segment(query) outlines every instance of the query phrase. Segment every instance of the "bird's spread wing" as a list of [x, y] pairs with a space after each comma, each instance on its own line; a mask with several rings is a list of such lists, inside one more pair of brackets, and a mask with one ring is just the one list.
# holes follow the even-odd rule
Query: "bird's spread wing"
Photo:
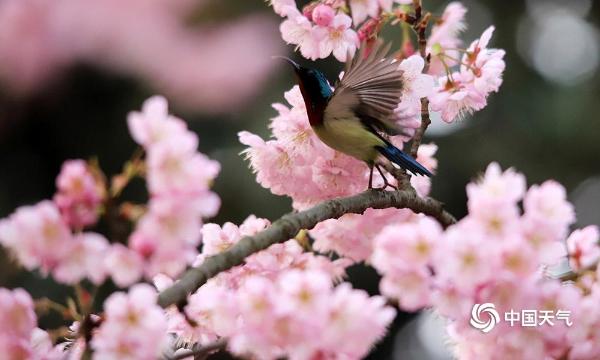
[[402, 91], [402, 73], [398, 68], [399, 64], [386, 57], [390, 48], [390, 44], [384, 45], [378, 41], [372, 48], [369, 55], [365, 57], [367, 45], [363, 43], [359, 52], [347, 63], [344, 75], [337, 85], [328, 105], [327, 112], [335, 114], [350, 109], [367, 125], [390, 135], [402, 134], [402, 130], [390, 120], [394, 110], [399, 103]]

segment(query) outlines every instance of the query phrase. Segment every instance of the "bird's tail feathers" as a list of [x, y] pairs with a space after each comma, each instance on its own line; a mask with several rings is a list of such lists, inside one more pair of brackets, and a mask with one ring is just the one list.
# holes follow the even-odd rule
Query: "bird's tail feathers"
[[432, 177], [432, 173], [419, 163], [412, 157], [396, 147], [390, 143], [386, 143], [386, 145], [377, 147], [378, 151], [389, 160], [394, 163], [406, 170], [414, 174], [422, 175]]

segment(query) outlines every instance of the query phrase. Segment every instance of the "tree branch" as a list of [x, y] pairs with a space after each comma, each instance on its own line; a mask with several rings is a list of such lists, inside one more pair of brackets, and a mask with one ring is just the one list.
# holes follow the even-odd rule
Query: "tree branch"
[[[417, 35], [418, 44], [420, 56], [424, 59], [425, 63], [423, 70], [423, 73], [427, 73], [429, 68], [430, 58], [426, 53], [427, 41], [425, 32], [431, 15], [430, 13], [422, 14], [421, 0], [414, 0], [415, 14], [416, 18], [413, 25], [413, 28]], [[427, 97], [421, 98], [421, 125], [414, 135], [411, 147], [410, 153], [415, 159], [417, 156], [418, 149], [422, 141], [424, 134], [431, 122], [429, 111], [429, 101]]]
[[185, 359], [192, 356], [195, 360], [202, 359], [206, 359], [212, 352], [224, 349], [227, 344], [227, 339], [221, 338], [209, 344], [202, 346], [195, 346], [191, 349], [185, 351], [170, 358], [169, 360], [178, 360]]
[[412, 190], [389, 191], [369, 190], [353, 196], [329, 200], [303, 211], [288, 214], [275, 221], [271, 226], [256, 235], [244, 237], [237, 243], [227, 250], [216, 255], [206, 258], [200, 266], [190, 269], [174, 284], [159, 294], [158, 302], [160, 306], [165, 307], [175, 304], [180, 308], [184, 307], [188, 295], [196, 290], [208, 280], [219, 273], [243, 264], [245, 258], [276, 243], [281, 243], [293, 238], [301, 229], [311, 229], [320, 222], [329, 219], [336, 219], [348, 213], [361, 214], [368, 208], [380, 209], [389, 208], [407, 208], [412, 210], [416, 213], [422, 213], [433, 217], [439, 221], [442, 226], [446, 227], [456, 222], [455, 218], [443, 209], [443, 204], [433, 198], [420, 198]]

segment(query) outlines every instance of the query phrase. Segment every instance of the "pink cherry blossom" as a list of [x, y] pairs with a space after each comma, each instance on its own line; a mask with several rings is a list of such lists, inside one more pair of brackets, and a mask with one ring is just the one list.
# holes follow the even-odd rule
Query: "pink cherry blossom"
[[106, 238], [100, 234], [94, 233], [81, 233], [75, 235], [74, 239], [75, 243], [69, 254], [53, 271], [53, 277], [58, 281], [68, 284], [74, 284], [87, 277], [93, 284], [100, 285], [106, 277], [106, 270], [103, 263], [104, 257], [108, 254], [109, 244]]
[[534, 218], [547, 229], [551, 229], [559, 239], [565, 237], [568, 231], [568, 226], [572, 224], [575, 220], [575, 213], [573, 207], [566, 199], [566, 191], [564, 187], [555, 181], [549, 180], [540, 185], [535, 185], [531, 187], [525, 196], [523, 203], [525, 214], [529, 217]]
[[400, 62], [399, 68], [402, 72], [404, 86], [401, 100], [398, 106], [394, 111], [394, 120], [400, 125], [407, 136], [403, 137], [403, 140], [408, 140], [413, 136], [416, 129], [420, 127], [421, 119], [421, 98], [429, 96], [433, 90], [433, 78], [429, 75], [421, 73], [425, 64], [423, 58], [417, 55], [414, 55]]
[[459, 57], [458, 51], [455, 49], [459, 48], [462, 42], [457, 36], [466, 28], [465, 17], [467, 10], [461, 2], [451, 2], [446, 7], [440, 19], [435, 24], [427, 41], [427, 52], [433, 54], [428, 72], [433, 75], [442, 75], [444, 72], [444, 64], [451, 66], [457, 65], [455, 60]]
[[325, 273], [317, 271], [310, 271], [304, 272], [297, 270], [293, 270], [282, 273], [278, 280], [278, 284], [281, 291], [280, 295], [282, 299], [278, 305], [277, 311], [286, 312], [297, 312], [301, 315], [319, 317], [327, 315], [328, 311], [326, 304], [327, 300], [327, 293], [332, 289], [331, 278]]
[[28, 293], [22, 289], [9, 290], [4, 288], [0, 288], [0, 325], [1, 323], [0, 331], [3, 336], [13, 336], [17, 338], [23, 338], [28, 339], [31, 332], [35, 327], [37, 322], [33, 307], [33, 301]]
[[189, 136], [169, 139], [151, 147], [149, 150], [147, 162], [148, 166], [148, 186], [150, 191], [155, 194], [190, 192], [190, 193], [207, 190], [213, 178], [218, 174], [220, 167], [218, 163], [209, 159], [203, 154], [195, 152], [197, 144], [197, 138], [190, 133]]
[[416, 131], [421, 125], [421, 102], [400, 102], [394, 110], [393, 119], [399, 127], [403, 130], [403, 134], [399, 135], [402, 141], [409, 141], [414, 135]]
[[286, 16], [287, 14], [287, 8], [292, 7], [290, 8], [297, 9], [297, 6], [295, 0], [270, 0], [270, 5], [272, 6], [275, 13], [281, 16]]
[[467, 50], [467, 52], [463, 57], [463, 63], [461, 67], [461, 72], [473, 78], [474, 85], [477, 91], [483, 94], [487, 94], [493, 92], [497, 92], [502, 82], [502, 74], [505, 68], [505, 64], [503, 58], [505, 54], [504, 50], [492, 49], [488, 49], [487, 46], [490, 40], [494, 30], [493, 25], [485, 30], [480, 39], [473, 42]]
[[567, 239], [567, 245], [569, 256], [570, 265], [573, 270], [578, 271], [589, 267], [597, 263], [600, 258], [600, 246], [599, 242], [600, 238], [599, 232], [597, 226], [588, 226], [588, 227], [574, 231]]
[[297, 45], [303, 57], [314, 60], [320, 57], [320, 51], [319, 46], [320, 38], [324, 34], [321, 32], [317, 32], [315, 26], [312, 25], [310, 21], [295, 8], [289, 10], [287, 15], [288, 17], [280, 26], [280, 31], [284, 41], [289, 44]]
[[[438, 146], [432, 143], [427, 144], [421, 144], [417, 152], [417, 156], [416, 160], [426, 168], [430, 171], [435, 174], [437, 168], [438, 162], [434, 155], [437, 153]], [[423, 177], [413, 176], [410, 180], [411, 184], [416, 191], [419, 196], [425, 197], [429, 195], [431, 188], [431, 179], [428, 177]]]
[[156, 197], [151, 200], [149, 204], [149, 211], [138, 221], [135, 232], [130, 237], [130, 244], [140, 255], [150, 258], [158, 252], [185, 247], [190, 248], [187, 250], [192, 250], [200, 243], [200, 229], [202, 224], [201, 217], [206, 208], [203, 204], [194, 203], [194, 199], [183, 199], [179, 197]]
[[[137, 222], [135, 229], [129, 238], [129, 246], [136, 254], [129, 259], [136, 257], [144, 260], [142, 272], [149, 278], [161, 273], [176, 277], [193, 261], [197, 254], [196, 249], [200, 242], [200, 231], [203, 218], [215, 216], [221, 203], [217, 195], [209, 190], [220, 169], [220, 165], [197, 151], [198, 136], [189, 130], [182, 120], [169, 114], [166, 99], [156, 96], [145, 101], [142, 113], [135, 112], [130, 114], [128, 120], [131, 133], [135, 140], [143, 146], [147, 152], [146, 165], [146, 178], [151, 197], [148, 206], [148, 210]], [[139, 270], [137, 266], [131, 265], [131, 269]], [[125, 284], [129, 281], [122, 279]]]
[[[341, 278], [349, 262], [343, 259], [332, 261], [326, 257], [304, 252], [294, 239], [281, 244], [276, 244], [247, 258], [244, 265], [236, 267], [220, 274], [206, 283], [190, 297], [186, 311], [187, 315], [199, 325], [193, 328], [175, 311], [168, 311], [169, 322], [168, 331], [187, 341], [205, 343], [212, 341], [221, 336], [236, 336], [230, 342], [230, 349], [245, 349], [246, 333], [256, 326], [265, 326], [269, 318], [252, 305], [254, 300], [250, 292], [256, 290], [261, 302], [268, 301], [267, 283], [270, 289], [278, 283], [280, 298], [277, 309], [264, 309], [264, 311], [275, 311], [279, 314], [305, 312], [313, 317], [317, 307], [328, 303], [325, 298], [314, 298], [313, 302], [307, 302], [306, 296], [311, 290], [315, 295], [331, 288], [332, 281]], [[205, 224], [202, 231], [204, 248], [195, 265], [200, 265], [206, 257], [228, 249], [244, 236], [256, 234], [270, 224], [267, 220], [249, 216], [239, 227], [231, 223], [226, 223], [222, 227], [215, 224]], [[166, 276], [155, 278], [160, 289], [172, 282]], [[264, 353], [272, 352], [272, 347], [264, 343]], [[244, 313], [245, 306], [250, 306], [248, 313]], [[300, 277], [300, 271], [309, 273]], [[238, 321], [240, 315], [244, 322]], [[287, 315], [282, 318], [290, 319]], [[263, 343], [261, 339], [254, 339]], [[308, 328], [302, 332], [312, 329]]]
[[211, 282], [202, 287], [189, 298], [188, 304], [185, 309], [186, 315], [197, 322], [196, 328], [190, 329], [193, 334], [192, 339], [197, 339], [201, 344], [208, 343], [215, 340], [219, 337], [224, 337], [229, 336], [234, 333], [236, 326], [238, 312], [236, 300], [236, 293], [225, 287], [219, 285], [214, 282]]
[[387, 327], [395, 316], [395, 310], [385, 305], [385, 300], [380, 296], [369, 297], [365, 291], [352, 289], [348, 283], [343, 283], [335, 288], [331, 305], [332, 311], [329, 318], [330, 323], [327, 327], [323, 336], [329, 353], [340, 353], [349, 358], [361, 358], [365, 356], [374, 343], [382, 337]]
[[120, 244], [112, 244], [110, 249], [104, 260], [104, 265], [108, 273], [116, 284], [120, 287], [126, 287], [135, 283], [142, 277], [143, 271], [143, 259], [139, 254]]
[[357, 25], [361, 23], [369, 17], [376, 17], [379, 12], [379, 7], [378, 0], [350, 0], [349, 3], [353, 19], [354, 24]]
[[600, 356], [600, 346], [598, 346], [598, 340], [600, 336], [599, 326], [600, 322], [600, 311], [596, 302], [600, 299], [599, 289], [596, 283], [589, 295], [583, 297], [577, 305], [576, 311], [574, 311], [573, 325], [567, 334], [568, 342], [572, 346], [569, 352], [569, 359], [578, 360], [591, 360]]
[[552, 229], [544, 225], [544, 220], [526, 213], [521, 217], [520, 226], [521, 235], [535, 251], [541, 263], [549, 265], [556, 265], [566, 254], [566, 250], [564, 244], [562, 243], [563, 237]]
[[494, 272], [498, 265], [499, 258], [496, 256], [496, 252], [482, 246], [484, 237], [481, 230], [474, 222], [462, 222], [447, 230], [445, 238], [441, 241], [442, 247], [437, 253], [439, 257], [435, 262], [436, 268], [443, 269], [439, 276], [447, 281], [451, 281], [460, 290], [467, 292], [473, 291], [478, 286], [490, 280], [495, 274]]
[[158, 356], [162, 347], [166, 340], [166, 319], [162, 308], [156, 304], [157, 293], [151, 286], [144, 284], [139, 284], [132, 287], [128, 293], [117, 292], [111, 295], [104, 304], [105, 317], [102, 323], [93, 339], [91, 344], [95, 351], [95, 356], [102, 358], [138, 359], [150, 359]]
[[294, 270], [282, 273], [275, 283], [252, 277], [245, 283], [237, 297], [240, 303], [239, 307], [243, 321], [240, 328], [230, 338], [229, 349], [238, 354], [251, 354], [261, 358], [288, 357], [294, 359], [303, 359], [332, 354], [341, 354], [345, 358], [361, 358], [382, 335], [395, 314], [394, 310], [386, 306], [382, 297], [369, 297], [364, 291], [354, 290], [347, 284], [343, 284], [333, 289], [327, 276], [316, 272]]
[[11, 251], [26, 269], [31, 270], [38, 268], [45, 274], [49, 273], [68, 256], [75, 242], [64, 220], [55, 204], [49, 201], [43, 201], [33, 206], [24, 206], [19, 208], [9, 217], [0, 221], [0, 242]]
[[475, 207], [477, 202], [481, 201], [502, 202], [515, 203], [522, 199], [525, 193], [526, 181], [523, 175], [514, 171], [513, 169], [509, 169], [503, 172], [498, 164], [494, 162], [488, 166], [483, 177], [476, 183], [471, 183], [467, 185], [467, 194], [469, 198], [470, 207]]
[[60, 210], [62, 215], [69, 226], [76, 228], [94, 224], [97, 220], [100, 206], [103, 199], [103, 191], [102, 186], [95, 178], [83, 160], [70, 160], [63, 163], [61, 171], [56, 180], [56, 184], [58, 192], [54, 197], [54, 201]]
[[14, 360], [30, 358], [32, 356], [31, 335], [36, 327], [37, 320], [35, 315], [33, 302], [30, 296], [25, 290], [21, 289], [9, 290], [4, 288], [0, 288], [0, 348], [3, 358]]
[[[61, 360], [65, 359], [64, 349], [62, 347], [60, 343], [59, 346], [53, 346], [52, 340], [49, 333], [44, 330], [40, 328], [34, 328], [31, 334], [30, 340], [33, 357], [31, 358], [42, 360]], [[74, 352], [70, 352], [69, 355], [73, 357], [75, 356]]]
[[380, 281], [380, 293], [388, 298], [394, 299], [398, 302], [398, 306], [405, 311], [413, 312], [421, 309], [425, 307], [430, 306], [431, 302], [430, 298], [432, 293], [433, 278], [429, 270], [424, 267], [420, 267], [408, 268], [388, 274]]
[[350, 28], [352, 21], [350, 17], [344, 14], [338, 14], [333, 19], [330, 25], [326, 28], [321, 28], [317, 29], [320, 39], [319, 46], [320, 58], [327, 58], [332, 52], [336, 59], [342, 62], [346, 61], [348, 55], [353, 56], [359, 44], [358, 34]]
[[369, 258], [373, 251], [373, 238], [385, 226], [389, 224], [406, 222], [411, 220], [415, 216], [411, 211], [403, 209], [367, 209], [362, 215], [356, 214], [346, 214], [337, 220], [333, 219], [327, 220], [320, 223], [310, 232], [315, 241], [313, 247], [317, 250], [322, 252], [329, 251], [334, 251], [341, 255], [349, 258], [355, 261], [360, 261]]
[[502, 76], [505, 66], [504, 59], [504, 50], [488, 49], [487, 46], [494, 30], [493, 25], [483, 33], [480, 39], [474, 41], [463, 56], [461, 62], [460, 71], [452, 72], [438, 78], [438, 85], [430, 98], [432, 110], [441, 112], [443, 121], [449, 122], [483, 108], [487, 105], [487, 98], [491, 92], [497, 92], [502, 82]]
[[399, 225], [391, 225], [384, 228], [373, 240], [375, 249], [371, 258], [371, 261], [377, 270], [386, 273], [400, 271], [409, 267], [425, 267], [433, 260], [434, 250], [438, 245], [442, 231], [438, 223], [429, 218], [424, 217], [412, 223], [408, 223]]
[[135, 140], [147, 149], [147, 174], [148, 188], [153, 195], [169, 194], [170, 196], [181, 195], [192, 195], [196, 201], [204, 201], [206, 205], [213, 204], [206, 212], [208, 214], [214, 213], [215, 198], [213, 194], [208, 191], [209, 186], [220, 170], [220, 165], [197, 151], [198, 141], [198, 135], [188, 130], [184, 122], [176, 117], [169, 115], [166, 100], [161, 97], [155, 96], [144, 102], [142, 113], [134, 112], [129, 115], [128, 120], [130, 131]]
[[398, 67], [402, 72], [403, 83], [404, 85], [402, 92], [401, 102], [415, 102], [431, 94], [434, 85], [433, 78], [429, 75], [422, 73], [425, 63], [424, 59], [418, 55], [413, 55], [403, 60]]
[[[247, 258], [244, 266], [235, 268], [218, 276], [219, 280], [236, 289], [248, 274], [258, 274], [267, 278], [276, 278], [281, 271], [292, 268], [315, 269], [326, 273], [335, 279], [343, 277], [345, 267], [349, 265], [348, 261], [344, 259], [333, 261], [321, 256], [316, 256], [310, 253], [304, 253], [298, 243], [294, 239], [280, 244], [274, 244], [266, 250], [256, 253]], [[222, 227], [215, 224], [207, 224], [203, 226], [202, 232], [204, 245], [201, 254], [194, 265], [199, 265], [206, 257], [226, 250], [236, 243], [244, 236], [254, 235], [268, 226], [269, 222], [265, 219], [261, 219], [250, 215], [239, 227], [231, 223], [225, 223]]]
[[435, 92], [429, 97], [431, 105], [431, 110], [441, 112], [442, 120], [449, 123], [462, 118], [466, 115], [482, 109], [487, 105], [486, 97], [477, 91], [471, 82], [470, 84], [463, 73], [455, 72], [449, 77], [446, 76], [438, 78], [438, 85], [435, 89]]
[[181, 136], [185, 136], [186, 126], [182, 120], [169, 115], [167, 100], [161, 96], [153, 96], [143, 103], [141, 112], [131, 112], [128, 116], [127, 121], [130, 133], [135, 141], [139, 144], [148, 147], [165, 139]]

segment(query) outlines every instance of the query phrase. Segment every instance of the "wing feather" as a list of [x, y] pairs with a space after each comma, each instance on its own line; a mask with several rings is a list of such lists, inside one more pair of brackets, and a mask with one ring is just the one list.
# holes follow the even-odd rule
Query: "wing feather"
[[401, 134], [403, 132], [389, 119], [400, 100], [402, 92], [402, 73], [398, 68], [398, 63], [393, 62], [393, 59], [386, 58], [392, 44], [383, 45], [379, 40], [373, 47], [370, 53], [366, 56], [367, 45], [363, 43], [359, 51], [352, 60], [346, 63], [345, 72], [342, 78], [336, 86], [326, 111], [330, 114], [345, 110], [348, 106], [364, 121], [378, 130], [391, 135]]

